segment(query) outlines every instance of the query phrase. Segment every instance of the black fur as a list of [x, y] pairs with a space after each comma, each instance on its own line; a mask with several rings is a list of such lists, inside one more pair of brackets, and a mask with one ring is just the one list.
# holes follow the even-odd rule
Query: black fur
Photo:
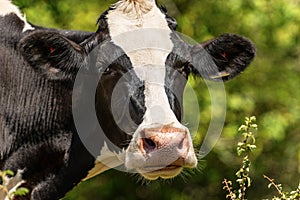
[[168, 14], [167, 9], [165, 6], [161, 6], [160, 8], [163, 13], [165, 14], [168, 25], [171, 30], [176, 30], [177, 26], [177, 22], [175, 18], [172, 17]]
[[[22, 179], [26, 180], [25, 186], [32, 190], [28, 196], [19, 199], [36, 199], [51, 200], [61, 198], [69, 190], [83, 178], [87, 175], [89, 169], [93, 167], [94, 163], [94, 159], [85, 148], [76, 134], [72, 117], [71, 104], [72, 95], [71, 97], [72, 85], [67, 81], [55, 81], [42, 76], [33, 69], [34, 67], [38, 71], [35, 55], [41, 55], [40, 60], [44, 56], [46, 56], [44, 51], [49, 50], [47, 44], [41, 42], [37, 36], [47, 36], [50, 40], [55, 38], [54, 46], [61, 52], [61, 48], [66, 48], [66, 43], [67, 39], [62, 35], [58, 37], [57, 33], [53, 33], [44, 34], [44, 30], [33, 31], [38, 35], [35, 35], [29, 31], [22, 33], [24, 24], [16, 15], [12, 14], [4, 17], [0, 17], [0, 24], [6, 27], [1, 26], [0, 57], [0, 170], [10, 169], [15, 172], [19, 169], [24, 170]], [[63, 66], [68, 66], [68, 59], [59, 54], [52, 59], [62, 59], [57, 61]], [[91, 36], [87, 32], [86, 38], [82, 38], [79, 36], [73, 37], [77, 33], [73, 32], [71, 38], [79, 38], [80, 43]], [[38, 50], [29, 45], [41, 45]], [[29, 44], [23, 43], [26, 41], [31, 43]], [[48, 65], [46, 61], [42, 64]], [[37, 41], [32, 40], [32, 38], [37, 39]], [[70, 72], [66, 68], [65, 72]], [[52, 66], [56, 66], [54, 62]], [[78, 156], [82, 157], [78, 160]]]
[[[216, 80], [221, 80], [225, 81], [231, 79], [242, 72], [248, 66], [255, 56], [255, 48], [253, 43], [248, 39], [238, 35], [234, 34], [224, 34], [215, 39], [205, 42], [200, 45], [196, 45], [192, 47], [192, 60], [191, 64], [196, 68], [194, 72], [206, 78]], [[198, 70], [198, 72], [195, 71]]]
[[19, 19], [19, 17], [15, 14], [9, 14], [5, 16], [0, 16], [0, 41], [1, 47], [7, 47], [16, 49], [17, 48], [17, 44], [21, 36], [22, 31], [25, 25], [23, 21]]
[[22, 53], [25, 58], [34, 69], [45, 76], [49, 79], [55, 80], [64, 80], [68, 79], [72, 80], [76, 74], [79, 68], [86, 66], [87, 64], [84, 60], [86, 56], [85, 50], [80, 46], [60, 34], [55, 32], [43, 31], [35, 31], [27, 36], [20, 40], [20, 49]]

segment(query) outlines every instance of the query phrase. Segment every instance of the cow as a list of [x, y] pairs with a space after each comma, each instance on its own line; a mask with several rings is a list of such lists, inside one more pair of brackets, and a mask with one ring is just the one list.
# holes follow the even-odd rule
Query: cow
[[185, 168], [196, 168], [197, 160], [188, 128], [182, 124], [182, 105], [183, 91], [189, 76], [193, 75], [214, 81], [227, 81], [239, 74], [248, 66], [255, 56], [255, 45], [248, 39], [235, 34], [224, 34], [212, 40], [192, 45], [182, 39], [176, 31], [177, 24], [175, 19], [169, 16], [165, 8], [157, 6], [155, 0], [122, 0], [114, 4], [100, 16], [97, 22], [98, 28], [96, 32], [60, 30], [37, 26], [29, 23], [19, 9], [8, 0], [0, 0], [0, 170], [12, 170], [18, 176], [6, 178], [9, 180], [18, 179], [20, 184], [14, 187], [22, 186], [30, 189], [26, 196], [13, 196], [19, 200], [52, 200], [61, 198], [81, 181], [86, 180], [111, 168], [122, 166], [128, 171], [138, 173], [146, 179], [153, 180], [160, 178], [167, 179], [175, 177]]

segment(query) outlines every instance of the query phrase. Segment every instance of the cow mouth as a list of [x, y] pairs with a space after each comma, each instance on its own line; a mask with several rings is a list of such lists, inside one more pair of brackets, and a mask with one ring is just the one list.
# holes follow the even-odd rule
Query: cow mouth
[[182, 168], [181, 166], [171, 165], [165, 167], [163, 166], [153, 166], [145, 167], [141, 168], [144, 170], [142, 171], [149, 172], [164, 171], [174, 170], [175, 169]]
[[136, 170], [145, 178], [149, 180], [155, 180], [159, 178], [160, 177], [164, 179], [167, 179], [176, 177], [181, 172], [183, 168], [182, 166], [174, 165], [170, 165], [166, 166], [147, 166]]

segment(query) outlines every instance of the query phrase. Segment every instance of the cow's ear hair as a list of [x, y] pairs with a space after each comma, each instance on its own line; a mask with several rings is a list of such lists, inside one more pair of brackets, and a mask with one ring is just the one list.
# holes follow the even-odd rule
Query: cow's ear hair
[[224, 81], [228, 80], [234, 77], [242, 72], [248, 66], [255, 56], [255, 48], [253, 43], [248, 39], [238, 35], [234, 34], [224, 34], [215, 39], [199, 44], [193, 46], [191, 52], [193, 69], [194, 73], [199, 74], [203, 77], [209, 79], [219, 81], [223, 80]]
[[20, 49], [26, 61], [39, 73], [49, 79], [54, 80], [62, 80], [73, 79], [81, 66], [84, 65], [85, 54], [85, 50], [81, 46], [70, 40], [60, 34], [55, 32], [43, 31], [37, 31], [25, 37], [20, 41]]

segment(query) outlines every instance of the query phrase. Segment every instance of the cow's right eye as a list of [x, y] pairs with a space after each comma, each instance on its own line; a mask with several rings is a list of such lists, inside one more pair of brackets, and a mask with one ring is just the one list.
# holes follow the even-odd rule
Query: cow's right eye
[[108, 67], [104, 70], [103, 74], [106, 75], [110, 74], [112, 71], [110, 67]]
[[185, 63], [185, 64], [181, 66], [181, 67], [176, 70], [186, 78], [188, 78], [189, 75], [191, 71], [191, 69], [188, 63]]

